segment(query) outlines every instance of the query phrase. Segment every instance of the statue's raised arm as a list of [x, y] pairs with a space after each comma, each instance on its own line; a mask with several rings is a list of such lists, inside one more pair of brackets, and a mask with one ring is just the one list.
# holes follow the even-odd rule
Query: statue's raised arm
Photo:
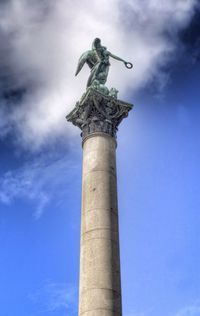
[[121, 58], [109, 52], [110, 57], [111, 57], [119, 61], [122, 61], [128, 69], [129, 69], [133, 68], [133, 64], [124, 60]]
[[105, 84], [107, 80], [109, 69], [110, 63], [109, 58], [111, 57], [119, 61], [123, 62], [128, 69], [130, 69], [133, 67], [132, 63], [128, 62], [117, 56], [108, 51], [106, 47], [101, 45], [101, 41], [99, 38], [95, 38], [92, 44], [92, 49], [82, 54], [79, 60], [77, 68], [75, 75], [78, 75], [85, 63], [88, 65], [91, 70], [91, 71], [87, 84], [87, 88], [92, 86], [101, 90], [105, 93], [105, 91], [110, 91], [105, 86]]

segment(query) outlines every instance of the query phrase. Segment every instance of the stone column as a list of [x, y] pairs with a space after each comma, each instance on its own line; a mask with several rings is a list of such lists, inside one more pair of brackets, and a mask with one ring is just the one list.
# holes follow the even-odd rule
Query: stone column
[[117, 192], [116, 181], [116, 157], [115, 153], [116, 147], [116, 143], [115, 139], [108, 135], [103, 133], [95, 133], [86, 138], [83, 144], [83, 175], [82, 198], [82, 214], [81, 237], [80, 274], [80, 290], [79, 315], [92, 316], [121, 316], [121, 296], [120, 273], [119, 245], [118, 226]]
[[90, 88], [73, 110], [67, 117], [68, 121], [81, 128], [83, 141], [83, 167], [82, 190], [82, 209], [81, 232], [80, 273], [79, 302], [79, 316], [122, 316], [120, 269], [119, 237], [117, 196], [116, 159], [116, 135], [117, 127], [123, 118], [127, 116], [132, 106], [116, 99], [104, 95], [91, 88]]

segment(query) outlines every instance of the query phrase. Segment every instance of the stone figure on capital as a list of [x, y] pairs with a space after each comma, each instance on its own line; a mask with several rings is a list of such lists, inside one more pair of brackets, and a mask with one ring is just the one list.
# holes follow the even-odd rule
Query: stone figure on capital
[[76, 104], [75, 108], [67, 115], [67, 120], [73, 123], [73, 124], [81, 129], [82, 133], [81, 133], [83, 140], [89, 135], [95, 132], [101, 132], [106, 133], [115, 138], [118, 126], [125, 117], [127, 117], [128, 113], [132, 108], [131, 104], [122, 101], [117, 99], [118, 90], [114, 88], [109, 89], [105, 84], [107, 80], [110, 65], [109, 58], [111, 57], [119, 61], [123, 62], [125, 66], [129, 69], [133, 67], [132, 63], [126, 61], [121, 58], [114, 55], [108, 51], [106, 47], [102, 46], [100, 38], [95, 38], [92, 45], [92, 49], [82, 54], [79, 60], [75, 76], [79, 73], [85, 64], [87, 64], [91, 70], [91, 72], [87, 84], [87, 90]]
[[101, 45], [101, 41], [99, 38], [95, 38], [92, 44], [92, 49], [83, 53], [80, 58], [78, 64], [77, 69], [75, 75], [78, 75], [85, 63], [88, 65], [91, 70], [91, 71], [87, 84], [87, 88], [93, 86], [93, 87], [98, 84], [98, 88], [97, 90], [101, 91], [103, 93], [108, 95], [109, 93], [104, 86], [107, 80], [109, 69], [110, 64], [109, 59], [111, 57], [119, 61], [123, 62], [125, 66], [129, 69], [133, 67], [132, 63], [128, 62], [127, 62], [121, 58], [112, 54], [112, 53], [108, 51], [106, 47]]

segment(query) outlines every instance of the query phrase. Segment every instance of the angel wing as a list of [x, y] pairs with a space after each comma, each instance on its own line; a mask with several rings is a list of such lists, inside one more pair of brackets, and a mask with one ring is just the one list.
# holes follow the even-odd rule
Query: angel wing
[[80, 72], [86, 62], [90, 68], [91, 69], [96, 64], [96, 60], [94, 59], [96, 59], [92, 50], [89, 50], [82, 54], [80, 58], [79, 57], [78, 65], [76, 71], [75, 76], [77, 76], [79, 72]]

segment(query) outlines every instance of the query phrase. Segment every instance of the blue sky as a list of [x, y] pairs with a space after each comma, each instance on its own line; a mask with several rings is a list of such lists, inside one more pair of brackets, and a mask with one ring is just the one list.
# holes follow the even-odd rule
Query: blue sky
[[[79, 253], [82, 152], [79, 131], [65, 121], [65, 116], [80, 97], [84, 89], [88, 74], [87, 68], [78, 80], [74, 78], [75, 65], [80, 55], [92, 41], [93, 35], [98, 33], [107, 46], [133, 61], [134, 67], [132, 74], [117, 63], [112, 63], [109, 83], [119, 88], [121, 98], [135, 105], [128, 118], [121, 124], [118, 134], [117, 160], [123, 305], [123, 316], [200, 316], [200, 252], [199, 223], [200, 188], [199, 183], [200, 127], [199, 123], [200, 111], [199, 103], [200, 97], [200, 36], [200, 14], [195, 1], [170, 1], [166, 4], [156, 1], [112, 1], [106, 7], [94, 2], [90, 9], [87, 1], [77, 9], [77, 0], [72, 5], [66, 0], [62, 0], [58, 6], [51, 1], [37, 2], [30, 8], [26, 1], [17, 0], [0, 3], [0, 34], [2, 45], [0, 52], [0, 143], [1, 153], [0, 178], [0, 316], [77, 316], [78, 302]], [[82, 16], [88, 18], [82, 30], [78, 27]], [[102, 34], [106, 28], [109, 34]], [[75, 11], [77, 20], [73, 20]], [[123, 16], [118, 15], [123, 11]]]

